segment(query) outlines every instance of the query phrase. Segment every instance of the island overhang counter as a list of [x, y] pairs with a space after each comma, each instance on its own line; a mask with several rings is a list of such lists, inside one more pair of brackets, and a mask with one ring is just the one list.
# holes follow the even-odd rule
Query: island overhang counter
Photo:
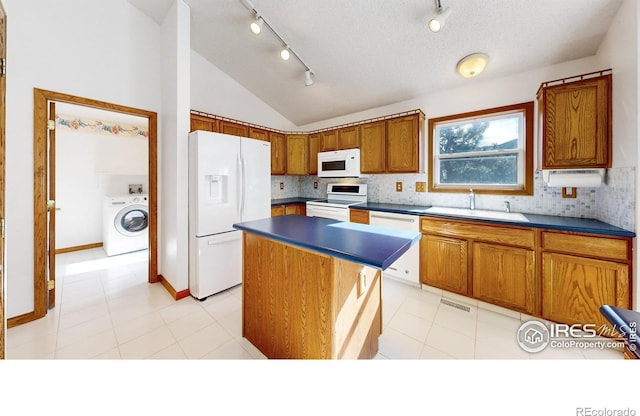
[[380, 272], [390, 265], [421, 238], [419, 233], [298, 215], [290, 215], [234, 224], [235, 228], [243, 230], [243, 283], [242, 287], [243, 305], [242, 328], [243, 336], [269, 358], [315, 358], [319, 359], [358, 358], [373, 358], [378, 350], [378, 338], [382, 331], [382, 284]]

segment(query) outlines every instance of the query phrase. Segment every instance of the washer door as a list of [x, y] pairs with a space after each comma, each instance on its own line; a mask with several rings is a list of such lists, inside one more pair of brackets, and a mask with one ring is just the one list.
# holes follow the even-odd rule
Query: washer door
[[128, 206], [120, 211], [116, 216], [114, 220], [114, 224], [117, 231], [121, 234], [128, 237], [135, 237], [147, 232], [149, 219], [148, 210], [148, 206], [136, 204]]

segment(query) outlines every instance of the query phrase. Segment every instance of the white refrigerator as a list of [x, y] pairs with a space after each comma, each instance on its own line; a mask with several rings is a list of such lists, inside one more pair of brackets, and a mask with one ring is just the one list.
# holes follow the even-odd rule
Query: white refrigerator
[[270, 167], [271, 159], [269, 142], [218, 133], [195, 131], [189, 134], [189, 289], [192, 296], [200, 300], [242, 283], [242, 231], [232, 228], [234, 223], [270, 217], [271, 194]]

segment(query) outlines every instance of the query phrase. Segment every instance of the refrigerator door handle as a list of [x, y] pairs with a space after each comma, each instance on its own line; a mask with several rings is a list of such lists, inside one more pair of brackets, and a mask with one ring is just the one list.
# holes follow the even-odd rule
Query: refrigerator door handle
[[245, 209], [246, 193], [247, 186], [246, 179], [247, 179], [246, 174], [246, 158], [241, 154], [240, 158], [241, 162], [241, 167], [242, 171], [241, 176], [241, 182], [242, 186], [241, 193], [241, 198], [240, 211], [242, 216], [244, 216]]
[[242, 158], [241, 154], [238, 154], [237, 161], [238, 183], [237, 203], [238, 211], [238, 216], [241, 218], [243, 207], [242, 208], [243, 203], [244, 187], [244, 181], [242, 165]]

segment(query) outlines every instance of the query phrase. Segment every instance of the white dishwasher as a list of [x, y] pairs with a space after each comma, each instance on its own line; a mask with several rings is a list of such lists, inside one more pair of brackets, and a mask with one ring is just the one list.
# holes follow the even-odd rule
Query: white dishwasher
[[[383, 272], [383, 277], [388, 277], [403, 281], [418, 286], [420, 285], [419, 276], [419, 254], [420, 256], [419, 244], [416, 244], [406, 252]], [[395, 229], [419, 232], [419, 216], [375, 211], [370, 211], [370, 225], [385, 227]]]

